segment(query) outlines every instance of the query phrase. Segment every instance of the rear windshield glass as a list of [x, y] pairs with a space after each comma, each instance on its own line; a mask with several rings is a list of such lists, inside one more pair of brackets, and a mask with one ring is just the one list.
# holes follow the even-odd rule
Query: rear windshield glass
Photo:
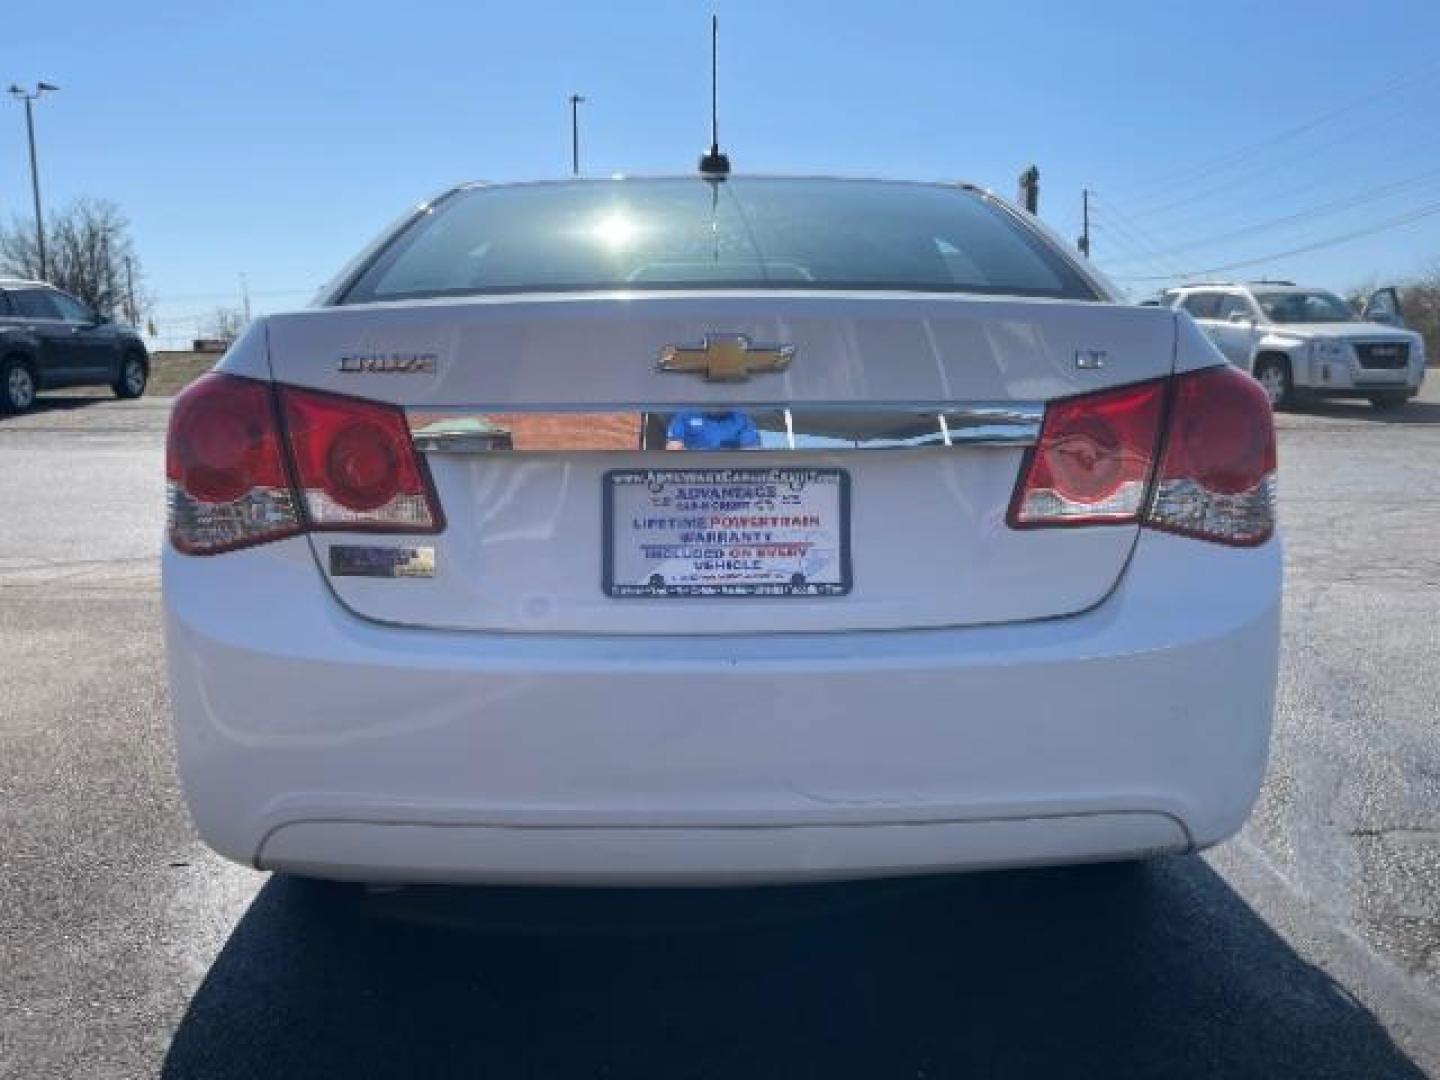
[[504, 292], [693, 288], [874, 289], [1001, 294], [1092, 300], [1098, 295], [1047, 241], [976, 195], [959, 188], [873, 181], [732, 178], [721, 183], [682, 179], [581, 181], [467, 189], [451, 197], [404, 232], [348, 289], [341, 303]]

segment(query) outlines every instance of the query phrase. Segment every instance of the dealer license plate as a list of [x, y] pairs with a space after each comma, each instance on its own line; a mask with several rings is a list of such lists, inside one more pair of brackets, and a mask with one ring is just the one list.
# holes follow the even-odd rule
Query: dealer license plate
[[849, 546], [849, 477], [842, 469], [778, 468], [619, 470], [605, 474], [605, 590], [611, 597], [625, 597], [842, 596], [851, 590]]

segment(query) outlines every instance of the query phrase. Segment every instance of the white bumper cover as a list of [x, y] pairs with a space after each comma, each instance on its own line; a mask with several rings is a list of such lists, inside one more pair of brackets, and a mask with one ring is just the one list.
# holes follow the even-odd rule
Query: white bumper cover
[[268, 868], [359, 880], [573, 883], [728, 883], [835, 878], [1103, 859], [1206, 846], [1235, 832], [1249, 813], [1265, 769], [1277, 662], [1281, 545], [1239, 550], [1146, 531], [1116, 592], [1091, 611], [1062, 619], [968, 629], [706, 637], [494, 635], [393, 628], [358, 619], [335, 602], [303, 537], [209, 559], [164, 554], [172, 701], [182, 779], [201, 836], [224, 856]]

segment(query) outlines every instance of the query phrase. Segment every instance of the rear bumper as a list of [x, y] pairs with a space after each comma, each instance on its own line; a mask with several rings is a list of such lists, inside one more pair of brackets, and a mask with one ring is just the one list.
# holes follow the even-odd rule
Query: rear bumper
[[406, 630], [359, 620], [333, 600], [302, 537], [208, 560], [165, 553], [167, 630], [175, 729], [185, 794], [202, 837], [225, 856], [264, 867], [361, 880], [617, 883], [727, 883], [838, 878], [1114, 858], [1210, 845], [1239, 829], [1255, 800], [1266, 760], [1277, 661], [1280, 544], [1242, 551], [1145, 531], [1120, 587], [1096, 609], [1064, 619], [970, 629], [719, 637], [534, 637]]
[[728, 884], [830, 880], [1020, 865], [1040, 865], [1132, 857], [1142, 853], [1186, 850], [1190, 840], [1176, 819], [1152, 812], [888, 824], [678, 828], [635, 827], [582, 829], [558, 827], [450, 826], [340, 822], [303, 822], [279, 827], [263, 844], [259, 864], [313, 876], [364, 881], [585, 884], [625, 882], [639, 884]]

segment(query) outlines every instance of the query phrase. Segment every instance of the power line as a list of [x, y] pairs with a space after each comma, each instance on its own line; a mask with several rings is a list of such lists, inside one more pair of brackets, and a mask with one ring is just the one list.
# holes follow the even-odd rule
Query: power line
[[1101, 194], [1092, 190], [1091, 194], [1095, 209], [1098, 213], [1097, 223], [1103, 231], [1108, 220], [1113, 232], [1117, 231], [1133, 238], [1135, 243], [1147, 250], [1150, 254], [1148, 261], [1163, 268], [1168, 264], [1173, 268], [1175, 264], [1166, 256], [1163, 244], [1156, 242], [1155, 238]]
[[[1106, 225], [1102, 219], [1092, 218], [1091, 226], [1092, 232], [1103, 238], [1108, 243], [1129, 257], [1120, 259], [1122, 265], [1133, 262], [1155, 272], [1159, 276], [1171, 276], [1175, 273], [1174, 264], [1168, 264], [1157, 257], [1156, 253], [1144, 249], [1118, 229]], [[1111, 260], [1098, 258], [1097, 262], [1104, 266]]]
[[1315, 217], [1322, 217], [1387, 198], [1423, 182], [1440, 176], [1440, 166], [1397, 181], [1278, 217], [1257, 222], [1229, 231], [1159, 249], [1163, 254], [1172, 255], [1283, 227]]
[[[1230, 198], [1225, 205], [1204, 207], [1191, 214], [1177, 218], [1164, 213], [1165, 220], [1151, 227], [1163, 227], [1167, 234], [1187, 229], [1199, 224], [1213, 224], [1217, 218], [1223, 220], [1234, 216], [1237, 210], [1247, 209], [1254, 200]], [[1307, 178], [1305, 182], [1263, 194], [1266, 202], [1279, 203], [1297, 196], [1336, 187], [1351, 177], [1337, 171], [1313, 169], [1296, 171]], [[1410, 152], [1394, 157], [1376, 155], [1367, 161], [1385, 166], [1380, 178], [1389, 175], [1396, 166], [1411, 166], [1433, 160], [1431, 148], [1419, 142], [1411, 142]], [[1269, 179], [1272, 173], [1258, 172], [1244, 179], [1198, 195], [1188, 201], [1189, 205], [1204, 204], [1214, 196], [1259, 180]], [[1163, 215], [1132, 211], [1133, 215], [1142, 218], [1159, 217]], [[1314, 157], [1325, 148], [1321, 147], [1305, 151], [1305, 157]], [[1276, 171], [1284, 171], [1283, 164], [1276, 166]], [[1421, 154], [1413, 152], [1417, 147], [1425, 152]]]
[[1160, 269], [1166, 269], [1162, 254], [1143, 238], [1139, 237], [1116, 220], [1108, 219], [1104, 215], [1092, 211], [1091, 227], [1093, 231], [1100, 233], [1121, 249], [1134, 253], [1136, 257]]
[[1412, 223], [1440, 212], [1440, 202], [1436, 202], [1366, 227], [1299, 247], [1258, 257], [1205, 268], [1187, 271], [1182, 274], [1157, 276], [1114, 275], [1122, 280], [1137, 282], [1168, 280], [1175, 277], [1186, 278], [1215, 275], [1280, 259], [1308, 253], [1341, 244]]
[[[1132, 211], [1137, 218], [1154, 218], [1164, 216], [1179, 208], [1186, 208], [1264, 181], [1294, 165], [1313, 167], [1315, 160], [1324, 152], [1349, 141], [1355, 133], [1348, 132], [1327, 142], [1305, 148], [1294, 154], [1275, 162], [1268, 170], [1258, 169], [1197, 192], [1180, 196], [1162, 204]], [[1404, 112], [1391, 117], [1391, 121], [1404, 117]], [[1372, 125], [1364, 130], [1373, 131], [1382, 125]]]
[[[1298, 137], [1395, 91], [1427, 78], [1440, 64], [1439, 58], [1421, 66], [1418, 70], [1349, 102], [1266, 138], [1196, 165], [1169, 172], [1152, 178], [1147, 184], [1154, 189], [1163, 189], [1167, 192], [1230, 166], [1252, 160], [1256, 153]], [[1140, 203], [1148, 201], [1149, 196], [1141, 196], [1133, 201]]]
[[1092, 220], [1091, 226], [1093, 234], [1101, 236], [1118, 250], [1129, 253], [1130, 257], [1121, 262], [1133, 262], [1166, 277], [1164, 264], [1157, 262], [1153, 256], [1138, 248], [1118, 232], [1113, 232], [1103, 227], [1100, 222]]

